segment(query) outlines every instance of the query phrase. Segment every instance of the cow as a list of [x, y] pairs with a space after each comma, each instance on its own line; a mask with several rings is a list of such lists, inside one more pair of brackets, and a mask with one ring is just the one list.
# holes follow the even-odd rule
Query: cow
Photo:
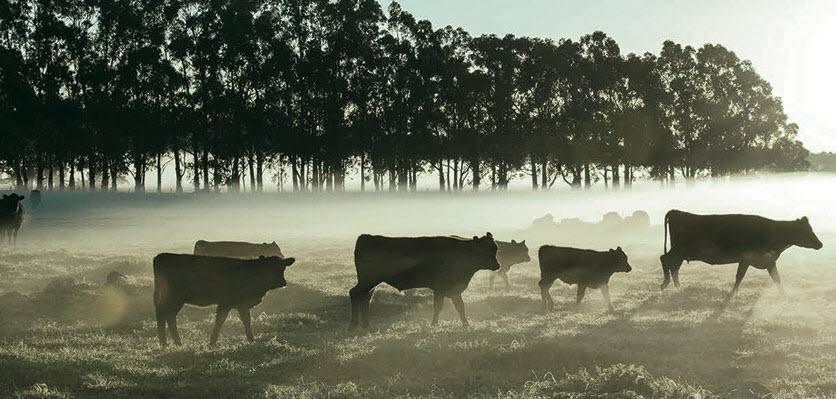
[[0, 242], [7, 235], [9, 244], [14, 240], [15, 245], [19, 230], [24, 220], [25, 214], [25, 209], [21, 203], [25, 197], [14, 193], [10, 195], [3, 195], [0, 201]]
[[629, 272], [633, 269], [628, 262], [627, 256], [620, 247], [606, 251], [601, 251], [544, 245], [539, 248], [538, 254], [541, 276], [539, 283], [544, 311], [552, 311], [555, 303], [548, 292], [555, 280], [559, 279], [565, 283], [578, 285], [576, 303], [580, 304], [587, 288], [600, 288], [608, 310], [615, 311], [610, 298], [608, 284], [611, 277], [615, 272]]
[[228, 241], [222, 241], [212, 242], [203, 240], [199, 240], [195, 244], [193, 252], [194, 255], [227, 257], [245, 259], [254, 259], [262, 256], [266, 257], [275, 256], [282, 258], [284, 257], [279, 247], [274, 240], [272, 243], [252, 243]]
[[[784, 250], [794, 245], [805, 248], [821, 249], [823, 245], [813, 231], [807, 217], [789, 221], [778, 221], [755, 215], [731, 214], [699, 215], [677, 210], [671, 210], [665, 215], [664, 224], [665, 232], [664, 253], [660, 258], [664, 275], [661, 290], [665, 289], [670, 283], [672, 278], [675, 286], [679, 287], [679, 270], [683, 261], [700, 261], [713, 265], [738, 263], [735, 283], [730, 295], [735, 295], [749, 266], [759, 269], [766, 269], [781, 293], [784, 292], [775, 263]], [[671, 249], [667, 250], [667, 241], [668, 231], [670, 235]]]
[[518, 242], [512, 239], [511, 242], [499, 241], [498, 239], [496, 242], [498, 249], [496, 257], [500, 265], [500, 269], [490, 274], [489, 287], [492, 290], [495, 277], [498, 275], [504, 279], [506, 288], [510, 288], [510, 283], [507, 275], [511, 267], [515, 264], [529, 262], [531, 261], [528, 248], [525, 243], [525, 240]]
[[350, 290], [351, 310], [349, 329], [354, 329], [362, 321], [363, 327], [368, 328], [368, 307], [376, 286], [384, 282], [401, 291], [414, 288], [430, 288], [433, 292], [433, 316], [432, 325], [437, 325], [439, 316], [445, 297], [450, 298], [459, 314], [462, 326], [469, 327], [461, 294], [466, 289], [475, 273], [480, 270], [498, 270], [500, 266], [497, 260], [497, 245], [490, 232], [484, 236], [467, 239], [452, 237], [388, 237], [372, 235], [360, 235], [356, 242], [354, 254], [358, 283]]
[[284, 275], [285, 269], [295, 262], [295, 258], [265, 257], [251, 260], [179, 254], [162, 253], [154, 258], [153, 265], [155, 290], [153, 295], [160, 343], [163, 348], [167, 345], [165, 328], [167, 323], [175, 345], [182, 345], [176, 324], [176, 315], [185, 303], [202, 307], [217, 305], [214, 328], [211, 335], [210, 344], [215, 345], [222, 325], [231, 309], [236, 308], [243, 323], [246, 336], [251, 343], [254, 339], [251, 328], [250, 309], [260, 303], [267, 292], [287, 285]]

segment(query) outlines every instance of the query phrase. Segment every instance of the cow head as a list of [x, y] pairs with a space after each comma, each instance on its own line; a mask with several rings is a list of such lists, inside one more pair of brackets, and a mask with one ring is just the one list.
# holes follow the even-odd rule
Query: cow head
[[0, 207], [3, 211], [14, 212], [18, 210], [20, 202], [26, 197], [22, 196], [15, 193], [8, 195], [2, 195], [2, 201], [0, 201]]
[[494, 271], [499, 270], [500, 266], [496, 256], [498, 248], [491, 233], [489, 232], [483, 237], [474, 236], [472, 241], [475, 243], [472, 253], [473, 263], [477, 270], [485, 269]]
[[275, 241], [269, 243], [261, 243], [262, 252], [266, 255], [271, 256], [277, 256], [282, 258], [284, 257], [279, 247]]
[[295, 258], [286, 258], [286, 259], [276, 256], [272, 256], [268, 257], [260, 256], [259, 261], [265, 266], [267, 271], [266, 282], [270, 289], [273, 289], [283, 287], [287, 285], [284, 274], [286, 268], [290, 266], [295, 262]]
[[809, 248], [817, 250], [823, 247], [822, 243], [813, 231], [807, 217], [805, 216], [793, 222], [794, 229], [793, 238], [793, 244], [805, 248]]
[[512, 263], [514, 264], [519, 263], [530, 262], [531, 260], [528, 248], [524, 240], [520, 242], [516, 242], [516, 241], [512, 239], [510, 245], [504, 245], [503, 247], [502, 256]]
[[629, 272], [633, 269], [628, 262], [628, 258], [627, 256], [620, 246], [615, 249], [610, 249], [609, 254], [611, 255], [612, 259], [611, 267], [613, 272]]

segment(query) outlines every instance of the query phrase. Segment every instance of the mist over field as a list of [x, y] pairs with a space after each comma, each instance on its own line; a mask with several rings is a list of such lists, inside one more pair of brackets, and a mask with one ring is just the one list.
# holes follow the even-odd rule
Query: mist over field
[[[663, 189], [652, 183], [638, 184], [630, 191], [554, 191], [533, 193], [413, 194], [213, 194], [45, 193], [41, 207], [29, 211], [16, 246], [0, 245], [0, 391], [4, 397], [183, 397], [206, 396], [303, 397], [473, 397], [477, 398], [616, 397], [831, 397], [836, 394], [836, 337], [831, 329], [836, 320], [835, 222], [829, 207], [836, 176], [802, 173], [699, 183]], [[489, 271], [478, 271], [463, 296], [472, 328], [464, 329], [448, 301], [438, 327], [431, 327], [432, 294], [422, 289], [401, 293], [383, 284], [370, 305], [371, 331], [347, 332], [349, 310], [348, 291], [356, 282], [352, 249], [357, 234], [414, 235], [481, 235], [488, 230], [499, 240], [527, 240], [533, 261], [510, 268], [511, 288], [488, 288]], [[177, 319], [185, 346], [160, 349], [154, 320], [152, 257], [161, 252], [190, 253], [197, 239], [277, 242], [285, 255], [298, 259], [285, 275], [290, 285], [270, 292], [253, 311], [254, 344], [246, 341], [237, 315], [229, 317], [216, 348], [207, 345], [215, 309], [186, 306]], [[682, 286], [660, 293], [663, 213], [674, 208], [699, 213], [753, 213], [780, 220], [807, 216], [825, 247], [818, 251], [792, 247], [777, 262], [788, 294], [781, 296], [765, 271], [750, 269], [735, 300], [724, 301], [734, 281], [735, 265], [709, 266], [696, 261], [682, 265]], [[581, 306], [574, 306], [575, 288], [557, 281], [551, 291], [556, 303], [554, 312], [542, 313], [538, 286], [537, 247], [546, 243], [604, 250], [622, 245], [634, 270], [613, 275], [610, 288], [616, 312], [607, 313], [599, 290], [590, 290]], [[649, 214], [650, 226], [627, 231], [592, 226], [611, 210], [626, 218], [641, 209]], [[555, 223], [578, 217], [553, 231], [531, 228], [532, 220], [551, 213]], [[126, 279], [106, 285], [106, 276], [116, 270]]]

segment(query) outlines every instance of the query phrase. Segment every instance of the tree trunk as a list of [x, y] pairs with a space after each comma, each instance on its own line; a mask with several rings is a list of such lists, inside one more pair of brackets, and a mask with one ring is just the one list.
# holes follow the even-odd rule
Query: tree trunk
[[157, 157], [156, 178], [156, 192], [158, 193], [162, 193], [162, 171], [163, 167], [162, 160], [162, 154], [158, 152]]
[[493, 163], [491, 165], [491, 190], [495, 190], [496, 188], [496, 165], [497, 164]]
[[625, 163], [624, 172], [624, 188], [628, 188], [631, 187], [632, 183], [631, 174], [631, 169], [630, 165], [626, 164]]
[[81, 180], [81, 187], [82, 191], [86, 190], [86, 184], [84, 170], [84, 163], [83, 159], [85, 158], [80, 158], [79, 164], [78, 165], [78, 169]]
[[209, 179], [209, 170], [208, 153], [208, 149], [204, 149], [202, 155], [202, 159], [201, 166], [203, 170], [203, 182], [204, 190], [208, 191], [210, 190]]
[[40, 152], [36, 152], [36, 187], [39, 191], [43, 190], [44, 176], [43, 174], [45, 166], [44, 165], [43, 159]]
[[106, 161], [103, 158], [102, 163], [102, 177], [101, 190], [103, 191], [107, 191], [109, 186], [109, 166]]
[[[263, 151], [259, 149], [256, 153], [256, 182], [257, 186], [256, 188], [257, 192], [263, 192], [263, 182], [264, 160], [264, 156]], [[279, 166], [281, 169], [281, 162], [279, 162]], [[281, 182], [281, 175], [280, 180]]]
[[459, 183], [459, 160], [454, 158], [453, 163], [453, 189], [454, 191], [458, 191], [460, 190]]
[[591, 187], [591, 177], [590, 172], [589, 165], [587, 162], [584, 166], [584, 177], [585, 189], [590, 189]]
[[195, 194], [201, 190], [200, 184], [200, 178], [201, 174], [200, 171], [199, 152], [198, 147], [196, 141], [193, 145], [193, 186]]
[[471, 163], [471, 168], [473, 171], [473, 190], [477, 192], [480, 188], [481, 178], [480, 160], [472, 160]]
[[116, 163], [114, 162], [111, 166], [110, 174], [111, 180], [111, 190], [115, 192], [119, 190], [117, 186], [118, 184], [117, 180], [118, 176], [116, 169]]
[[361, 153], [360, 172], [360, 176], [361, 192], [365, 192], [365, 153]]
[[54, 189], [54, 172], [53, 161], [51, 156], [49, 156], [48, 165], [48, 190], [51, 191]]
[[15, 175], [16, 189], [22, 189], [23, 183], [21, 160], [15, 160], [13, 164], [14, 173]]
[[396, 190], [396, 174], [395, 167], [391, 166], [388, 171], [389, 189], [390, 192]]
[[93, 156], [89, 156], [87, 164], [88, 164], [88, 171], [89, 191], [95, 191], [96, 187], [97, 162]]
[[181, 159], [179, 150], [175, 149], [173, 154], [175, 163], [175, 184], [176, 186], [175, 191], [179, 194], [183, 192], [182, 178], [184, 173], [183, 168], [181, 164]]
[[74, 159], [69, 160], [69, 177], [68, 186], [71, 191], [75, 190], [75, 168], [76, 168]]
[[538, 178], [537, 165], [535, 159], [533, 155], [531, 155], [530, 158], [531, 175], [532, 183], [532, 190], [537, 191], [538, 189]]
[[620, 183], [619, 166], [618, 164], [614, 164], [613, 166], [612, 164], [612, 185], [614, 189], [619, 189], [620, 187]]
[[438, 172], [439, 189], [440, 193], [445, 191], [445, 181], [443, 167], [443, 161], [439, 159], [436, 164], [437, 169], [439, 173]]
[[250, 154], [248, 158], [248, 166], [250, 186], [250, 191], [255, 193], [256, 189], [256, 185], [255, 166], [255, 160], [252, 154]]
[[63, 191], [64, 191], [64, 161], [59, 159], [58, 162], [58, 190]]
[[546, 190], [549, 188], [548, 184], [548, 170], [547, 165], [548, 167], [548, 161], [544, 159], [541, 168], [541, 188], [542, 190]]

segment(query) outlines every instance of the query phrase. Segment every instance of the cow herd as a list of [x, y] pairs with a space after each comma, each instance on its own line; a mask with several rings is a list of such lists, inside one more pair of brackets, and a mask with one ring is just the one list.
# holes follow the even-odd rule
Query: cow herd
[[[446, 297], [451, 300], [458, 313], [463, 326], [469, 326], [462, 296], [475, 273], [481, 270], [491, 270], [490, 287], [498, 275], [510, 286], [507, 274], [511, 265], [531, 261], [525, 241], [498, 241], [488, 232], [484, 236], [468, 238], [453, 236], [423, 237], [390, 237], [363, 234], [357, 238], [354, 251], [357, 284], [349, 290], [350, 304], [349, 329], [369, 326], [369, 305], [376, 287], [383, 282], [401, 291], [416, 288], [429, 288], [433, 293], [433, 325], [437, 324]], [[175, 318], [183, 305], [217, 306], [215, 322], [210, 341], [213, 345], [229, 312], [234, 309], [239, 313], [248, 340], [253, 341], [250, 309], [260, 303], [267, 292], [287, 285], [284, 273], [296, 260], [284, 257], [277, 243], [254, 244], [228, 241], [212, 242], [200, 240], [195, 243], [193, 254], [160, 254], [153, 259], [154, 285], [154, 301], [160, 345], [167, 345], [166, 325], [175, 344], [181, 344]], [[700, 215], [671, 209], [664, 217], [664, 253], [660, 257], [664, 277], [660, 290], [665, 290], [671, 282], [679, 288], [679, 272], [683, 261], [701, 261], [712, 265], [737, 263], [738, 267], [731, 295], [735, 294], [749, 267], [766, 270], [782, 294], [783, 290], [776, 263], [782, 252], [792, 246], [819, 250], [823, 245], [812, 229], [807, 217], [784, 222], [753, 215], [730, 214]], [[613, 311], [608, 284], [613, 273], [632, 271], [626, 254], [621, 247], [604, 251], [544, 245], [538, 251], [540, 274], [539, 286], [544, 310], [549, 312], [555, 306], [549, 291], [556, 279], [577, 287], [577, 302], [581, 303], [587, 288], [600, 289], [608, 309]], [[6, 237], [15, 242], [25, 214], [21, 195], [4, 195], [0, 201], [0, 242]]]
[[[524, 241], [498, 241], [488, 232], [484, 236], [468, 238], [453, 236], [423, 237], [389, 237], [365, 234], [358, 237], [354, 251], [357, 284], [350, 289], [350, 329], [369, 326], [369, 305], [376, 287], [383, 282], [401, 291], [427, 287], [433, 291], [433, 312], [432, 325], [436, 325], [446, 297], [450, 299], [458, 313], [463, 326], [469, 326], [462, 296], [475, 273], [481, 270], [492, 270], [491, 285], [496, 276], [501, 276], [510, 287], [507, 274], [512, 265], [530, 261], [529, 250]], [[247, 339], [252, 341], [250, 309], [261, 301], [266, 292], [287, 285], [283, 272], [296, 260], [284, 257], [276, 243], [260, 244], [197, 241], [193, 255], [160, 254], [154, 260], [154, 298], [160, 344], [166, 346], [166, 324], [176, 345], [181, 343], [176, 324], [176, 315], [184, 304], [202, 306], [217, 305], [215, 324], [210, 340], [213, 345], [230, 310], [236, 309], [242, 321]], [[732, 295], [736, 292], [748, 266], [767, 270], [783, 293], [775, 263], [783, 251], [792, 246], [820, 249], [823, 245], [813, 232], [807, 217], [791, 221], [778, 221], [751, 215], [699, 215], [673, 210], [665, 215], [665, 252], [660, 258], [664, 274], [663, 291], [672, 280], [679, 287], [679, 270], [683, 261], [697, 260], [712, 264], [739, 263]], [[539, 287], [544, 311], [551, 311], [555, 305], [549, 291], [556, 279], [577, 286], [577, 302], [581, 303], [587, 288], [600, 289], [608, 309], [613, 310], [609, 292], [609, 280], [614, 273], [632, 271], [627, 255], [621, 247], [604, 251], [542, 245], [538, 252], [540, 275]], [[669, 232], [671, 249], [666, 249]]]

